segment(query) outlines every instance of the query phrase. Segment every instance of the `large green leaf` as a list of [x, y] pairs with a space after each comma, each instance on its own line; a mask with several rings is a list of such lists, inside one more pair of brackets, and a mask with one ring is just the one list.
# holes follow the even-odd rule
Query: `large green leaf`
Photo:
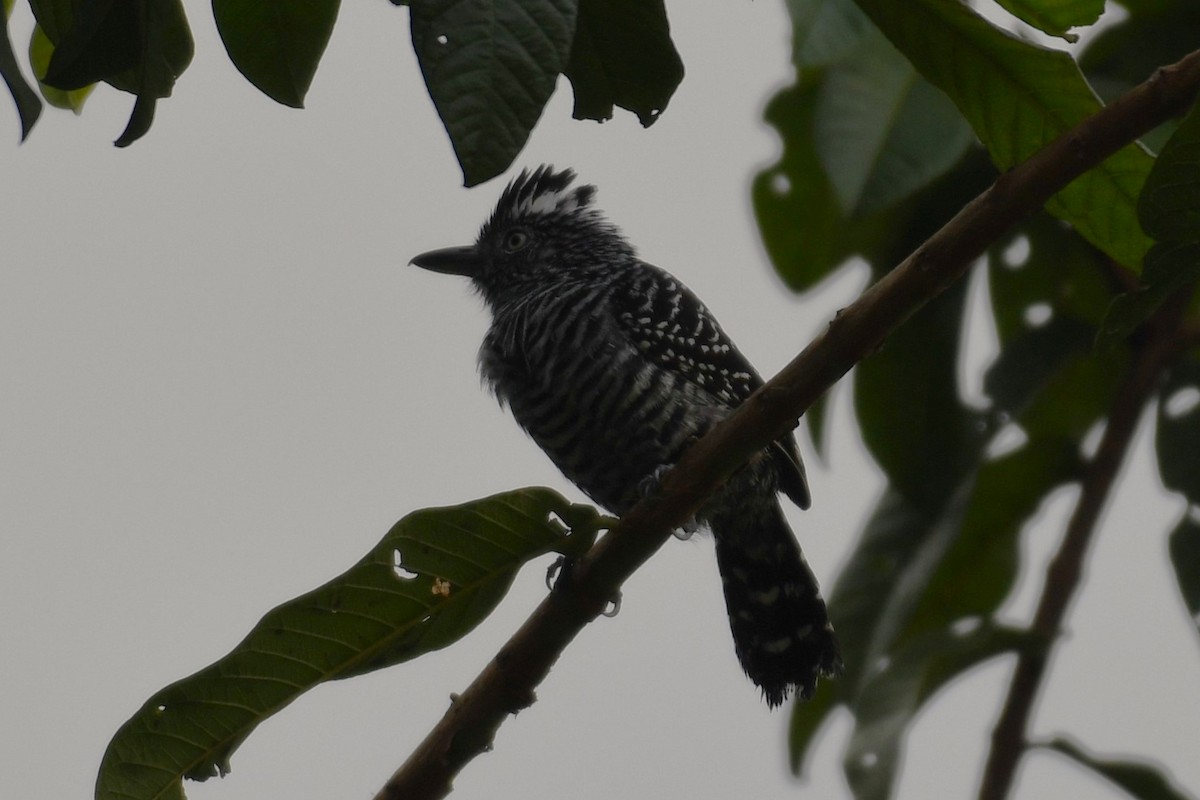
[[12, 6], [6, 2], [4, 7], [0, 10], [0, 74], [7, 86], [17, 109], [21, 125], [21, 139], [24, 140], [29, 134], [41, 113], [42, 106], [37, 94], [26, 81], [18, 66], [9, 33], [8, 18]]
[[555, 87], [557, 76], [567, 67], [575, 32], [578, 0], [414, 0], [410, 4], [412, 41], [428, 90], [447, 131], [468, 186], [476, 185], [505, 171], [520, 152]]
[[[902, 4], [886, 0], [857, 0], [859, 5], [925, 78], [948, 94], [975, 131], [1000, 169], [1008, 170], [1099, 109], [1100, 104], [1069, 54], [1036, 46], [996, 28], [958, 0], [911, 0]], [[1153, 160], [1143, 149], [1131, 144], [1068, 186], [1047, 204], [1049, 211], [1071, 223], [1077, 231], [1125, 267], [1137, 269], [1149, 243], [1136, 222], [1136, 199]]]
[[213, 11], [218, 30], [230, 58], [241, 73], [253, 84], [277, 102], [297, 108], [301, 107], [331, 34], [339, 9], [339, 0], [213, 0]]
[[606, 120], [612, 117], [614, 105], [633, 111], [645, 127], [657, 120], [683, 78], [683, 63], [671, 39], [666, 12], [662, 0], [580, 0], [575, 33], [565, 74], [571, 82], [575, 96], [574, 117], [578, 119]]
[[[96, 800], [182, 797], [182, 778], [201, 780], [228, 772], [230, 755], [257, 725], [317, 684], [390, 666], [452, 643], [475, 627], [499, 602], [522, 563], [551, 551], [578, 553], [592, 543], [600, 518], [592, 508], [572, 505], [551, 490], [535, 488], [511, 492], [455, 507], [423, 510], [407, 515], [355, 566], [330, 582], [269, 612], [237, 647], [216, 663], [154, 694], [116, 733], [103, 759], [96, 786]], [[569, 521], [576, 528], [569, 536], [558, 519]]]
[[1194, 796], [1174, 786], [1169, 776], [1161, 766], [1148, 762], [1123, 759], [1102, 759], [1092, 755], [1070, 740], [1063, 738], [1057, 738], [1037, 746], [1063, 754], [1076, 763], [1105, 778], [1137, 800], [1191, 800]]

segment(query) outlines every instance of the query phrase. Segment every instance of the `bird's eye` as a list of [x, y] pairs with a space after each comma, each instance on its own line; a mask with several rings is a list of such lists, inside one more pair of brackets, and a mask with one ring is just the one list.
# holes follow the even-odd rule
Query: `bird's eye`
[[506, 253], [514, 253], [524, 248], [530, 242], [530, 237], [528, 233], [523, 230], [517, 229], [511, 231], [506, 234], [502, 244], [503, 248]]

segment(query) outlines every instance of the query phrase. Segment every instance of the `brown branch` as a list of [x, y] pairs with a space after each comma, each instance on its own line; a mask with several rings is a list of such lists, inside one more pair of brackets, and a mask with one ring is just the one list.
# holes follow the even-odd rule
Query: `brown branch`
[[568, 643], [599, 613], [625, 579], [661, 547], [672, 530], [682, 526], [732, 471], [769, 443], [794, 428], [801, 413], [859, 361], [874, 351], [896, 327], [960, 276], [988, 245], [1076, 178], [1148, 130], [1186, 109], [1200, 85], [1200, 50], [1155, 75], [1000, 178], [896, 268], [837, 316], [817, 339], [725, 422], [700, 440], [663, 479], [659, 494], [642, 500], [593, 549], [576, 563], [566, 588], [551, 593], [490, 662], [376, 796], [376, 800], [435, 798], [449, 794], [453, 777], [471, 758], [488, 748], [504, 717], [533, 703], [534, 691]]
[[1144, 328], [1145, 336], [1137, 347], [1135, 357], [1111, 407], [1098, 449], [1083, 475], [1081, 491], [1059, 548], [1047, 568], [1044, 587], [1030, 630], [1047, 646], [1020, 652], [1006, 698], [992, 736], [991, 747], [981, 783], [979, 800], [1004, 800], [1009, 794], [1021, 755], [1025, 752], [1028, 723], [1055, 643], [1060, 634], [1067, 609], [1081, 582], [1082, 567], [1101, 515], [1131, 443], [1141, 414], [1157, 385], [1164, 367], [1177, 355], [1183, 314], [1194, 287], [1189, 285], [1165, 303]]

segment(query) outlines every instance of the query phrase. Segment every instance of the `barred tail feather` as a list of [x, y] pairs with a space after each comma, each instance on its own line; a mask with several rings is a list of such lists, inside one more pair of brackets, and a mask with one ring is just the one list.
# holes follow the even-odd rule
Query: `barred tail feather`
[[818, 678], [835, 676], [843, 670], [838, 645], [815, 577], [807, 564], [777, 501], [769, 502], [770, 509], [755, 508], [754, 513], [722, 514], [711, 521], [716, 547], [716, 554], [737, 656], [747, 675], [762, 691], [768, 706], [777, 707], [795, 690], [805, 700], [814, 693]]

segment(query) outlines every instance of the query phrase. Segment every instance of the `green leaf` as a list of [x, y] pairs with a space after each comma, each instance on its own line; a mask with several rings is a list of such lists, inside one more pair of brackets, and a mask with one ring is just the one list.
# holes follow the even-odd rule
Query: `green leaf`
[[906, 197], [949, 169], [960, 159], [974, 135], [946, 96], [920, 77], [911, 64], [873, 28], [850, 60], [831, 67], [823, 79], [816, 107], [814, 131], [817, 152], [844, 211], [850, 216], [883, 208]]
[[1200, 107], [1194, 106], [1181, 122], [1175, 132], [1163, 147], [1147, 178], [1140, 197], [1138, 207], [1139, 220], [1146, 234], [1158, 241], [1189, 242], [1200, 240]]
[[1169, 551], [1178, 586], [1193, 623], [1200, 629], [1200, 520], [1194, 510], [1184, 516], [1169, 536]]
[[74, 4], [60, 0], [33, 0], [32, 4], [39, 24], [55, 46], [42, 83], [64, 90], [80, 89], [102, 80], [121, 90], [138, 95], [127, 127], [114, 143], [119, 147], [127, 146], [147, 132], [153, 120], [157, 99], [170, 96], [176, 80], [189, 65], [194, 51], [194, 45], [180, 0], [100, 0], [80, 5], [76, 12]]
[[265, 94], [281, 104], [300, 109], [330, 38], [340, 5], [338, 0], [213, 0], [213, 11], [218, 30], [230, 58], [241, 73]]
[[844, 770], [857, 800], [885, 800], [890, 797], [905, 735], [913, 720], [926, 701], [952, 677], [1000, 654], [1037, 645], [1030, 633], [1014, 629], [981, 624], [975, 627], [931, 632], [914, 640], [892, 657], [884, 667], [868, 677], [859, 697], [855, 711], [855, 726], [844, 757]]
[[1027, 521], [1034, 517], [1043, 502], [1058, 488], [1077, 478], [1081, 470], [1077, 444], [1066, 438], [1030, 441], [1018, 450], [982, 464], [961, 508], [947, 508], [948, 522], [957, 522], [957, 533], [944, 544], [932, 535], [907, 569], [902, 584], [906, 591], [895, 593], [887, 605], [887, 616], [906, 608], [908, 613], [894, 624], [881, 617], [880, 628], [894, 627], [901, 632], [898, 641], [906, 641], [925, 632], [947, 628], [963, 618], [990, 618], [1013, 589], [1020, 569], [1020, 535]]
[[1067, 32], [1072, 28], [1091, 25], [1097, 21], [1104, 9], [1105, 0], [996, 0], [999, 4], [1019, 19], [1049, 35], [1056, 36], [1070, 42], [1078, 41], [1078, 36]]
[[54, 46], [40, 25], [35, 25], [31, 38], [29, 48], [30, 63], [34, 73], [39, 79], [39, 90], [51, 106], [72, 110], [76, 114], [81, 114], [84, 103], [94, 89], [95, 83], [79, 89], [63, 90], [49, 86], [40, 80], [44, 76], [53, 52]]
[[475, 185], [504, 172], [519, 153], [554, 89], [557, 76], [566, 68], [576, 27], [577, 0], [416, 0], [410, 5], [412, 42], [430, 95], [449, 135], [468, 187]]
[[1193, 796], [1176, 787], [1163, 767], [1149, 762], [1098, 758], [1083, 750], [1080, 746], [1065, 738], [1056, 738], [1048, 742], [1035, 745], [1039, 747], [1057, 752], [1107, 779], [1138, 800], [1191, 800]]
[[[902, 4], [886, 0], [858, 0], [859, 5], [930, 83], [945, 91], [974, 129], [999, 169], [1007, 170], [1036, 152], [1066, 130], [1099, 110], [1100, 105], [1072, 58], [1068, 54], [1039, 47], [995, 28], [959, 0], [911, 0]], [[1070, 184], [1046, 205], [1049, 211], [1072, 224], [1078, 232], [1125, 267], [1136, 269], [1149, 245], [1136, 220], [1136, 201], [1153, 159], [1143, 150], [1131, 144]]]
[[[416, 511], [402, 519], [356, 566], [328, 583], [269, 612], [237, 647], [216, 663], [156, 693], [117, 732], [104, 755], [96, 787], [96, 800], [182, 797], [182, 777], [200, 780], [228, 772], [230, 755], [257, 725], [321, 682], [361, 674], [405, 661], [450, 644], [473, 629], [497, 605], [522, 563], [553, 550], [574, 550], [592, 541], [601, 518], [593, 509], [572, 505], [551, 490], [535, 488], [511, 492], [454, 507]], [[555, 517], [591, 524], [568, 535]]]
[[881, 350], [859, 363], [854, 372], [854, 401], [864, 443], [887, 476], [891, 485], [918, 507], [934, 518], [968, 471], [982, 441], [981, 419], [962, 404], [957, 387], [957, 364], [965, 285], [960, 281], [923, 308], [889, 338]]
[[1158, 309], [1165, 300], [1181, 288], [1200, 279], [1200, 242], [1193, 241], [1184, 243], [1155, 243], [1147, 254], [1139, 288], [1135, 291], [1122, 294], [1114, 298], [1097, 337], [1097, 350], [1103, 352], [1125, 340]]
[[643, 126], [649, 126], [659, 118], [684, 76], [683, 63], [671, 39], [666, 12], [662, 0], [580, 0], [576, 28], [568, 63], [563, 73], [571, 82], [575, 97], [573, 116], [577, 119], [607, 120], [613, 116], [614, 105], [635, 112]]
[[1156, 450], [1161, 479], [1166, 488], [1182, 493], [1192, 505], [1200, 504], [1200, 361], [1189, 359], [1174, 364], [1167, 369], [1166, 378], [1157, 407]]
[[22, 141], [28, 136], [41, 113], [42, 105], [35, 91], [26, 81], [19, 68], [9, 34], [8, 17], [10, 6], [6, 4], [3, 14], [0, 14], [0, 74], [8, 88], [18, 112], [21, 125], [21, 137]]

